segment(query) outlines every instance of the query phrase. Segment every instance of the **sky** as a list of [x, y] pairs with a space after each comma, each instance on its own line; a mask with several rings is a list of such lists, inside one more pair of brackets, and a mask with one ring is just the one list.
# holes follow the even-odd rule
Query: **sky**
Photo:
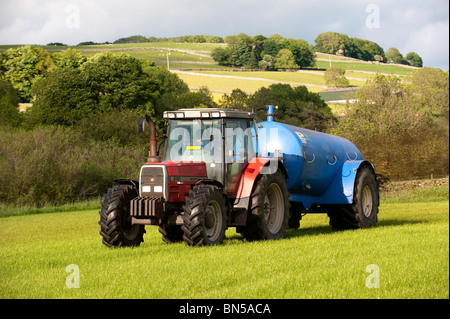
[[395, 46], [405, 57], [408, 52], [415, 52], [421, 56], [425, 66], [449, 70], [449, 4], [448, 0], [276, 0], [110, 0], [0, 0], [0, 44], [46, 44], [52, 42], [61, 42], [72, 46], [84, 41], [105, 42], [112, 42], [120, 38], [135, 35], [162, 37], [172, 37], [186, 35], [215, 35], [223, 37], [243, 33], [253, 36], [259, 34], [267, 37], [273, 34], [278, 34], [286, 38], [303, 39], [314, 45], [314, 40], [320, 33], [331, 31], [376, 42], [386, 51]]

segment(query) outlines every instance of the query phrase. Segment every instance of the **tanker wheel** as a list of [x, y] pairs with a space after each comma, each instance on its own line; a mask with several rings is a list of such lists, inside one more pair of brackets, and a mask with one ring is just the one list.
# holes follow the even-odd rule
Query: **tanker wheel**
[[365, 228], [370, 228], [375, 226], [377, 221], [379, 197], [378, 186], [375, 174], [371, 168], [366, 165], [359, 170], [356, 177], [354, 189], [353, 204], [334, 207], [329, 214], [330, 220], [330, 224], [334, 229], [339, 230]]
[[145, 232], [144, 225], [131, 225], [130, 206], [130, 201], [139, 195], [136, 188], [130, 185], [119, 185], [112, 188], [111, 187], [105, 195], [101, 205], [99, 226], [101, 227], [100, 232], [103, 244], [110, 247], [139, 246], [142, 241], [143, 243], [143, 235]]
[[256, 183], [251, 199], [251, 208], [248, 215], [247, 224], [243, 229], [242, 234], [246, 240], [250, 241], [255, 240], [273, 240], [283, 238], [286, 232], [288, 226], [289, 212], [288, 190], [284, 175], [279, 171], [273, 174], [264, 174]]
[[227, 228], [227, 208], [225, 199], [222, 192], [218, 187], [211, 185], [199, 185], [190, 191], [184, 207], [183, 224], [182, 229], [184, 233], [183, 238], [187, 246], [200, 246], [204, 245], [211, 246], [221, 244], [225, 236], [225, 232]]

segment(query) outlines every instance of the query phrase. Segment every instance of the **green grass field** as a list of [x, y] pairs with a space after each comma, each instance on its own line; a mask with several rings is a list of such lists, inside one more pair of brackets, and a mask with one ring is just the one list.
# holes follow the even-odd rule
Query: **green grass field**
[[[362, 63], [353, 61], [347, 62], [334, 62], [332, 61], [331, 65], [344, 69], [348, 72], [355, 71], [362, 71], [378, 73], [382, 73], [396, 75], [412, 75], [416, 69], [404, 67], [396, 65], [384, 64], [380, 64]], [[320, 68], [324, 68], [329, 69], [330, 65], [328, 61], [316, 61], [316, 67]], [[346, 73], [347, 77], [349, 75]]]
[[[253, 93], [262, 87], [267, 87], [274, 83], [285, 82], [295, 82], [295, 80], [300, 80], [301, 76], [297, 77], [287, 74], [292, 72], [237, 72], [215, 71], [205, 71], [193, 72], [198, 74], [186, 73], [177, 73], [180, 78], [187, 83], [189, 87], [198, 87], [205, 86], [212, 90], [220, 90], [230, 92], [234, 89], [238, 88], [247, 93]], [[324, 89], [320, 87], [312, 86], [311, 82], [306, 82], [309, 91], [314, 92], [318, 92]], [[320, 79], [315, 79], [317, 80], [312, 82], [320, 81]], [[214, 75], [224, 76], [222, 77], [218, 77]], [[311, 79], [316, 75], [311, 75]]]
[[[336, 232], [331, 230], [326, 215], [305, 215], [298, 230], [289, 230], [284, 240], [244, 243], [241, 236], [230, 227], [224, 245], [213, 247], [189, 248], [182, 243], [168, 245], [163, 242], [156, 226], [147, 226], [143, 244], [137, 248], [107, 249], [100, 240], [97, 209], [36, 214], [0, 218], [0, 298], [153, 298], [157, 299], [206, 298], [249, 299], [260, 298], [383, 298], [449, 298], [449, 216], [448, 185], [431, 194], [424, 193], [425, 199], [418, 203], [416, 195], [383, 198], [377, 227], [372, 229]], [[73, 264], [79, 267], [79, 288], [67, 288], [65, 279], [72, 274], [66, 267]], [[379, 272], [379, 288], [367, 288], [366, 282], [373, 274], [369, 265], [377, 265]]]

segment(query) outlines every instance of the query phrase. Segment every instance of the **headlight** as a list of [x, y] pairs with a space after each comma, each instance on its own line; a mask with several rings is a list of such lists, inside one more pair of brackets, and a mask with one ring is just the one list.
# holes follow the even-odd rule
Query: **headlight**
[[151, 186], [142, 186], [142, 191], [143, 193], [147, 193], [151, 192]]
[[162, 192], [163, 191], [162, 186], [154, 186], [154, 190], [155, 194], [157, 192]]

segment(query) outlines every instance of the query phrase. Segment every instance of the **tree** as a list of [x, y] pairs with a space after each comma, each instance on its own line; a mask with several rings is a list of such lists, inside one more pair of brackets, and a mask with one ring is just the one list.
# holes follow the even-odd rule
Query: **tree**
[[66, 50], [67, 51], [52, 53], [52, 57], [57, 67], [64, 68], [77, 68], [79, 67], [86, 62], [87, 59], [79, 50], [70, 48]]
[[[251, 96], [248, 100], [248, 109], [250, 110], [260, 106], [270, 104], [280, 106], [275, 114], [277, 121], [296, 126], [299, 126], [311, 129], [325, 130], [334, 119], [330, 109], [324, 101], [320, 98], [319, 94], [310, 92], [305, 86], [298, 86], [293, 88], [288, 84], [273, 84], [268, 87], [262, 87]], [[265, 115], [262, 111], [258, 113], [258, 120], [265, 120]]]
[[114, 44], [125, 43], [143, 43], [148, 42], [148, 39], [146, 37], [139, 35], [136, 35], [128, 37], [122, 38], [121, 38], [113, 42]]
[[99, 111], [97, 104], [95, 93], [90, 90], [89, 83], [80, 69], [61, 68], [53, 72], [45, 78], [39, 80], [33, 86], [32, 93], [36, 97], [32, 107], [25, 113], [25, 126], [32, 128], [33, 127], [40, 124], [49, 125], [55, 125], [72, 126], [77, 123], [81, 119]]
[[227, 65], [231, 63], [230, 60], [232, 51], [230, 47], [218, 47], [214, 49], [211, 55], [214, 61], [217, 62], [222, 65]]
[[[365, 158], [374, 164], [380, 174], [395, 179], [429, 176], [431, 174], [448, 174], [448, 73], [440, 71], [425, 70], [410, 78], [411, 84], [403, 83], [396, 77], [378, 75], [375, 79], [371, 80], [355, 94], [356, 102], [348, 107], [347, 115], [342, 119], [331, 133], [348, 138], [365, 154]], [[427, 94], [440, 96], [435, 100], [429, 100]], [[434, 108], [435, 103], [442, 105], [442, 112]]]
[[315, 65], [315, 60], [316, 56], [313, 49], [313, 46], [308, 44], [305, 40], [286, 39], [282, 42], [285, 48], [289, 49], [292, 53], [294, 57], [295, 63], [300, 67], [311, 67]]
[[275, 62], [275, 58], [270, 55], [264, 55], [263, 59], [258, 64], [260, 68], [265, 70], [269, 70], [273, 69]]
[[[125, 54], [114, 55], [110, 53], [99, 53], [90, 58], [82, 67], [84, 76], [89, 84], [91, 91], [94, 95], [100, 109], [103, 110], [110, 108], [135, 109], [144, 105], [150, 98], [154, 90], [148, 80], [144, 75], [141, 62], [137, 59]], [[142, 89], [147, 87], [151, 89], [146, 92]]]
[[299, 68], [299, 67], [295, 62], [294, 56], [292, 52], [287, 49], [283, 49], [279, 51], [275, 60], [275, 64], [274, 67], [278, 69], [290, 69]]
[[421, 58], [417, 53], [413, 52], [409, 52], [406, 56], [406, 59], [409, 64], [413, 66], [420, 67], [424, 66], [423, 65], [423, 62]]
[[3, 63], [4, 74], [5, 78], [9, 81], [18, 92], [19, 96], [21, 102], [30, 102], [32, 98], [31, 92], [31, 88], [34, 83], [47, 75], [56, 68], [50, 53], [41, 48], [34, 46], [26, 45], [14, 49], [12, 48], [6, 51]]
[[206, 41], [209, 43], [223, 43], [224, 41], [225, 40], [221, 37], [217, 36], [206, 36]]
[[248, 45], [250, 45], [253, 43], [253, 39], [249, 35], [242, 33], [241, 33], [237, 35], [227, 36], [224, 38], [224, 42], [233, 48], [237, 43], [240, 39]]
[[250, 57], [245, 66], [245, 68], [250, 69], [257, 69], [259, 65], [259, 62], [257, 58], [257, 54], [256, 54], [254, 49], [253, 48], [250, 54]]
[[264, 58], [265, 55], [269, 55], [273, 57], [277, 57], [276, 56], [281, 49], [283, 48], [282, 44], [278, 41], [272, 38], [268, 38], [263, 41], [263, 50], [261, 54]]
[[247, 110], [251, 111], [248, 107], [248, 101], [249, 95], [245, 92], [240, 89], [234, 89], [231, 94], [224, 94], [219, 102], [220, 106], [224, 108], [237, 109]]
[[[380, 60], [381, 56], [383, 61], [384, 57], [384, 50], [377, 44], [371, 41], [366, 40], [357, 38], [349, 38], [345, 45], [346, 56], [366, 61], [369, 61]], [[375, 56], [379, 56], [376, 59]]]
[[251, 52], [251, 48], [245, 40], [241, 39], [239, 39], [234, 46], [233, 50], [230, 57], [230, 63], [235, 66], [243, 66], [247, 64], [250, 58]]
[[409, 64], [408, 63], [402, 55], [397, 48], [392, 48], [389, 48], [385, 55], [388, 63], [407, 64]]
[[[274, 60], [282, 49], [286, 49], [290, 51], [292, 55], [294, 64], [288, 63], [289, 67], [294, 67], [295, 63], [299, 67], [307, 67], [315, 65], [315, 55], [313, 50], [313, 46], [309, 45], [305, 40], [285, 39], [282, 36], [275, 34], [268, 38], [261, 35], [257, 35], [253, 37], [244, 34], [240, 34], [235, 36], [226, 36], [224, 41], [228, 44], [228, 48], [217, 48], [213, 50], [212, 56], [215, 61], [223, 65], [230, 65], [248, 68], [255, 68], [259, 67], [265, 69], [272, 69], [274, 64], [266, 56], [271, 56]], [[282, 57], [287, 58], [285, 50]], [[282, 65], [287, 65], [284, 61]]]
[[414, 104], [419, 105], [424, 112], [428, 113], [428, 116], [436, 120], [439, 118], [445, 118], [448, 126], [449, 112], [449, 71], [445, 72], [437, 68], [429, 68], [425, 67], [417, 71], [408, 79], [411, 98], [414, 100]]
[[0, 79], [0, 126], [6, 125], [11, 126], [16, 126], [20, 124], [21, 118], [18, 107], [19, 98], [17, 92], [9, 82], [4, 81]]
[[6, 59], [7, 61], [6, 53], [4, 51], [0, 51], [0, 79], [5, 77], [5, 73], [7, 70], [5, 65]]
[[349, 37], [346, 35], [333, 32], [327, 32], [325, 33], [319, 34], [315, 40], [316, 44], [315, 49], [320, 52], [341, 55], [367, 61], [384, 61], [384, 51], [377, 43], [362, 39]]
[[161, 117], [163, 111], [159, 108], [163, 101], [174, 100], [178, 95], [188, 92], [188, 86], [176, 76], [163, 68], [150, 66], [145, 62], [124, 54], [114, 55], [110, 53], [101, 53], [93, 56], [78, 69], [62, 68], [54, 71], [47, 77], [37, 82], [33, 87], [33, 93], [36, 97], [30, 113], [27, 117], [27, 125], [32, 126], [38, 124], [50, 124], [70, 126], [77, 124], [81, 119], [95, 113], [105, 112], [111, 110], [121, 110], [128, 109]]
[[337, 87], [346, 87], [350, 84], [348, 80], [345, 76], [345, 70], [338, 67], [332, 66], [326, 72], [325, 70], [324, 77], [325, 81], [328, 86]]
[[348, 45], [349, 41], [349, 37], [343, 34], [332, 32], [327, 32], [320, 34], [316, 37], [315, 42], [316, 44], [315, 49], [318, 51], [323, 53], [336, 54], [342, 49], [342, 55], [348, 56], [344, 50]]
[[183, 94], [178, 97], [175, 103], [177, 109], [184, 108], [192, 108], [199, 107], [208, 108], [217, 107], [217, 105], [214, 101], [213, 97], [211, 93], [207, 87], [201, 87], [198, 91], [194, 92], [188, 92]]

